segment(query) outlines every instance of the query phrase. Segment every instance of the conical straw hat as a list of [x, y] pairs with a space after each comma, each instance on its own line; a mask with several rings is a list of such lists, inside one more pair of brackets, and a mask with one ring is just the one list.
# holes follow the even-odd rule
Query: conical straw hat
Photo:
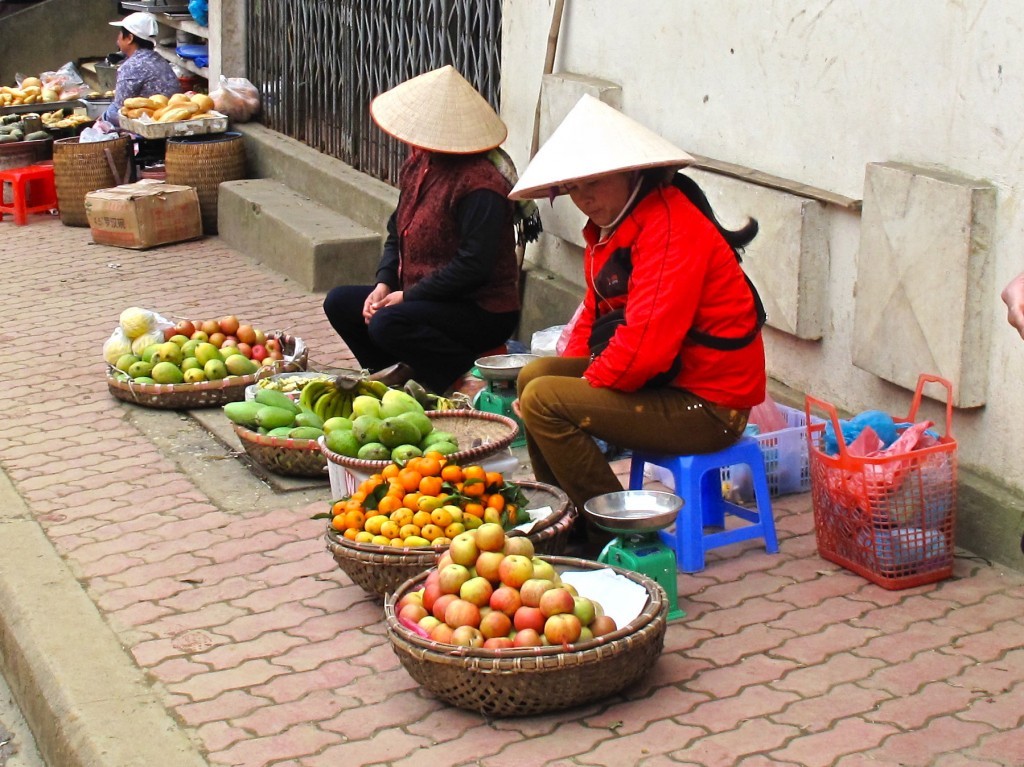
[[568, 183], [620, 171], [658, 167], [683, 167], [693, 162], [692, 157], [660, 136], [592, 96], [584, 94], [536, 154], [509, 195], [512, 199], [541, 198], [564, 193]]
[[488, 151], [500, 145], [508, 135], [506, 126], [488, 103], [468, 81], [449, 65], [410, 79], [377, 96], [370, 105], [371, 115], [382, 130], [407, 144], [431, 151], [459, 154], [468, 154]]

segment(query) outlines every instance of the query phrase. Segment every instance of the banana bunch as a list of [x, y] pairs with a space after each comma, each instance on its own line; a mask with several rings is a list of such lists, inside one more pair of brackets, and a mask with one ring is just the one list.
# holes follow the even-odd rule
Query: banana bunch
[[313, 381], [332, 381], [335, 377], [326, 373], [321, 376], [313, 377], [305, 375], [298, 375], [286, 376], [279, 375], [260, 379], [257, 383], [258, 387], [262, 389], [269, 389], [288, 393], [298, 391]]
[[312, 411], [324, 421], [337, 416], [348, 418], [352, 416], [352, 402], [355, 395], [351, 392], [342, 390], [336, 386], [333, 380], [324, 380], [316, 379], [306, 384], [302, 389], [299, 400], [299, 407]]

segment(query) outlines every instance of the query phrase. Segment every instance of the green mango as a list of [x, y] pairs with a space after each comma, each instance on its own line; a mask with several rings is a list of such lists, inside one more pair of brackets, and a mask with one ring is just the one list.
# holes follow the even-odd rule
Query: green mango
[[243, 401], [241, 402], [232, 402], [224, 405], [223, 409], [226, 416], [234, 423], [253, 428], [257, 427], [256, 416], [257, 412], [265, 406], [255, 401]]
[[269, 405], [262, 405], [259, 411], [257, 411], [255, 418], [257, 424], [268, 429], [272, 429], [280, 427], [291, 427], [294, 423], [295, 413], [289, 409], [281, 408]]
[[290, 438], [297, 439], [301, 439], [316, 440], [323, 435], [323, 431], [318, 428], [310, 426], [298, 426], [291, 429], [288, 435]]

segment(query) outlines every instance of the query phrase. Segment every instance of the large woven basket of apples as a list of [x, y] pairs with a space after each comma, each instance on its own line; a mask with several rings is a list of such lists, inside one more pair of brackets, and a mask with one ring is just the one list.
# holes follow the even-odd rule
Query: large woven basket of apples
[[510, 482], [499, 472], [487, 471], [480, 465], [461, 466], [431, 451], [401, 464], [391, 463], [362, 482], [354, 493], [333, 502], [328, 513], [327, 546], [340, 568], [363, 590], [381, 597], [394, 591], [401, 583], [435, 566], [438, 557], [460, 536], [488, 524], [528, 542], [532, 551], [556, 554], [564, 552], [576, 512], [565, 493], [553, 486], [531, 481]]
[[385, 598], [386, 627], [393, 649], [410, 675], [434, 696], [450, 704], [491, 716], [526, 716], [591, 703], [625, 691], [647, 674], [662, 651], [669, 607], [662, 587], [647, 576], [587, 560], [558, 556], [536, 557], [527, 538], [509, 538], [498, 524], [486, 524], [455, 539], [433, 569], [408, 580]]
[[150, 310], [132, 306], [121, 313], [118, 325], [102, 349], [107, 366], [108, 388], [113, 396], [124, 401], [153, 408], [184, 409], [218, 406], [244, 399], [246, 387], [267, 376], [281, 373], [306, 370], [308, 351], [302, 339], [280, 332], [266, 332], [231, 315], [209, 320], [181, 320], [173, 322]]

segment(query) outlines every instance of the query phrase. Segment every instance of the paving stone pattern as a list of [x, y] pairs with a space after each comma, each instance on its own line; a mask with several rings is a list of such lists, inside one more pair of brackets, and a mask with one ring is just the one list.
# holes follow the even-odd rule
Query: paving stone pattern
[[63, 227], [56, 218], [35, 217], [27, 228], [0, 223], [8, 239], [0, 257], [7, 284], [0, 317], [4, 348], [4, 421], [0, 461], [52, 542], [176, 718], [215, 765], [331, 767], [338, 765], [705, 765], [1024, 765], [1024, 594], [1021, 577], [961, 553], [952, 579], [940, 584], [890, 593], [817, 557], [809, 495], [788, 496], [775, 503], [782, 553], [769, 556], [753, 542], [713, 554], [704, 573], [678, 578], [685, 619], [669, 624], [663, 653], [647, 680], [625, 695], [576, 710], [525, 719], [493, 720], [448, 707], [421, 691], [399, 663], [386, 638], [381, 607], [341, 573], [322, 543], [323, 522], [310, 519], [325, 503], [292, 503], [284, 493], [244, 513], [226, 513], [130, 422], [128, 406], [108, 393], [100, 350], [123, 308], [137, 304], [178, 318], [235, 314], [264, 328], [287, 330], [307, 340], [313, 367], [346, 366], [352, 360], [321, 314], [321, 299], [212, 239], [139, 252], [92, 245], [88, 230]]

